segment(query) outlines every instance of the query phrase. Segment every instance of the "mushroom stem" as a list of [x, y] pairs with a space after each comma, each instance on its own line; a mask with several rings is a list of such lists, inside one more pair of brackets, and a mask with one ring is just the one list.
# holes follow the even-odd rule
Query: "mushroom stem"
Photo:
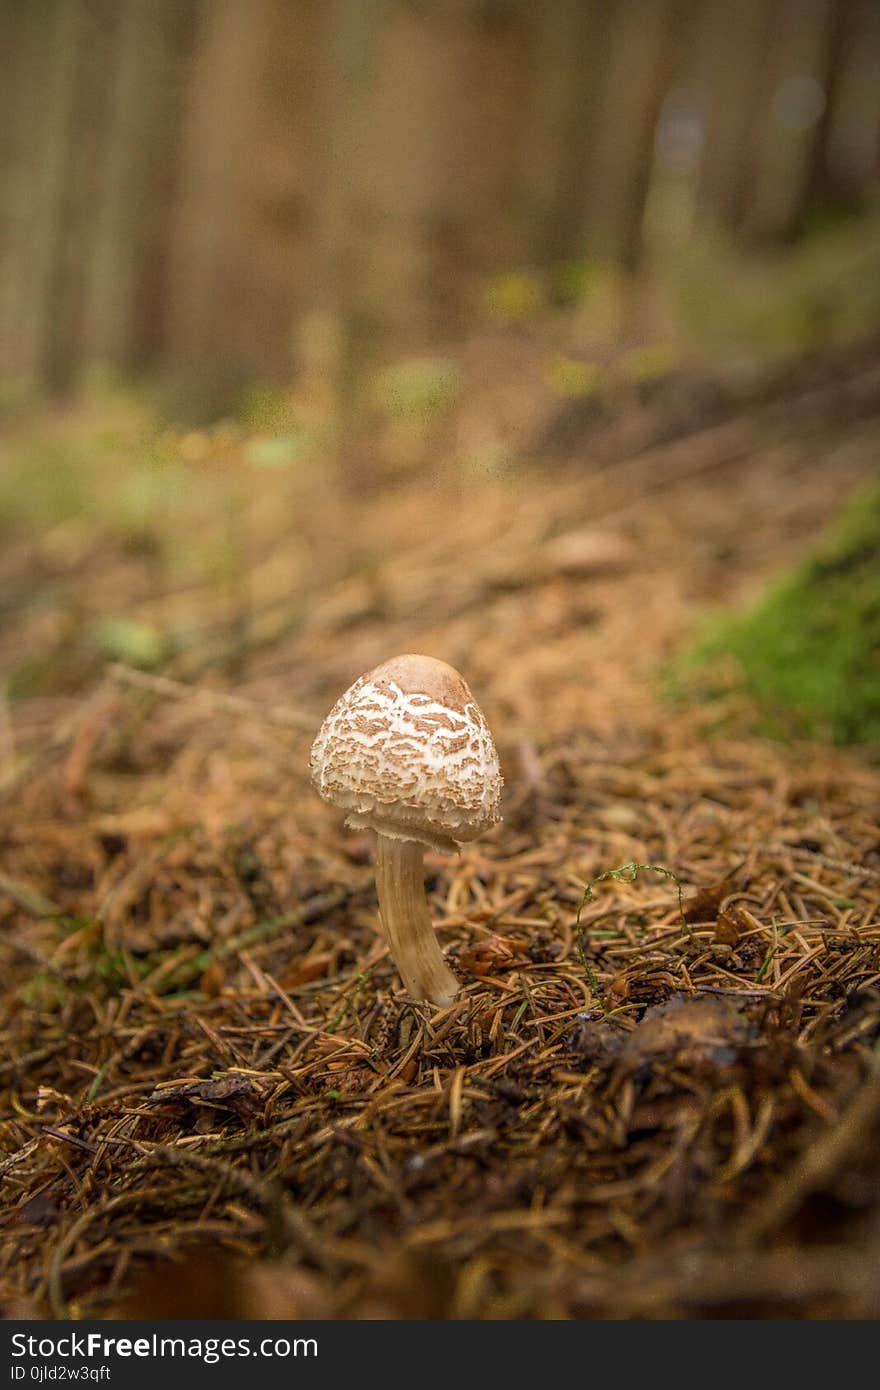
[[441, 952], [428, 910], [423, 871], [424, 846], [412, 840], [393, 839], [377, 832], [376, 882], [381, 917], [391, 952], [407, 990], [416, 1000], [426, 1000], [441, 1006], [449, 1005], [458, 990], [458, 982], [448, 967]]

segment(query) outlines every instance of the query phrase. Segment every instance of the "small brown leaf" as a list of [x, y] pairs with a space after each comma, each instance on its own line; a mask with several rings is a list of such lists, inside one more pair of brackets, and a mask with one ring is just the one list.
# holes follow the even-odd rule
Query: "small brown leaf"
[[626, 1035], [619, 1027], [606, 1021], [601, 1023], [591, 1019], [584, 1019], [573, 1031], [570, 1044], [572, 1050], [582, 1056], [586, 1061], [595, 1065], [608, 1066], [617, 1058], [626, 1040]]
[[58, 1210], [57, 1201], [59, 1195], [58, 1191], [50, 1187], [44, 1189], [14, 1210], [10, 1218], [11, 1224], [31, 1226], [41, 1226], [51, 1224], [55, 1218]]
[[283, 983], [286, 988], [293, 988], [300, 985], [305, 984], [325, 976], [334, 958], [333, 953], [325, 951], [306, 956], [289, 970], [284, 973]]
[[210, 998], [216, 998], [221, 994], [225, 978], [225, 972], [222, 964], [215, 959], [208, 966], [202, 975], [199, 984], [200, 990]]
[[631, 567], [635, 557], [635, 550], [631, 542], [621, 535], [592, 528], [584, 528], [561, 534], [546, 542], [541, 550], [539, 560], [541, 568], [546, 574], [565, 574], [581, 578], [618, 573]]
[[462, 951], [459, 957], [460, 965], [478, 978], [489, 976], [515, 967], [518, 961], [510, 943], [502, 937], [493, 935], [478, 942]]
[[752, 1028], [737, 1002], [725, 999], [676, 995], [663, 1004], [648, 1009], [639, 1025], [628, 1037], [621, 1055], [621, 1070], [630, 1074], [649, 1061], [662, 1060], [688, 1070], [726, 1065], [736, 1060], [738, 1050], [751, 1036]]
[[729, 877], [713, 884], [702, 887], [686, 901], [684, 909], [684, 920], [690, 924], [714, 921], [716, 917], [721, 903], [736, 887]]
[[719, 914], [716, 925], [715, 938], [717, 942], [733, 946], [737, 944], [741, 935], [750, 929], [749, 923], [741, 910], [734, 905], [730, 905]]
[[159, 1086], [146, 1099], [146, 1104], [156, 1106], [193, 1107], [198, 1109], [212, 1107], [244, 1115], [252, 1113], [259, 1100], [258, 1088], [250, 1077], [233, 1074], [218, 1077]]

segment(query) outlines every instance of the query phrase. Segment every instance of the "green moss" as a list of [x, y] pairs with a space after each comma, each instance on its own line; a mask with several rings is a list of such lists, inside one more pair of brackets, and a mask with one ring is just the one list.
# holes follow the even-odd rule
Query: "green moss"
[[694, 647], [681, 656], [667, 675], [666, 690], [674, 696], [707, 699], [733, 695], [744, 695], [760, 732], [776, 737], [806, 737], [841, 743], [880, 743], [880, 489], [873, 489], [854, 498], [817, 552], [772, 587], [753, 611], [712, 619]]

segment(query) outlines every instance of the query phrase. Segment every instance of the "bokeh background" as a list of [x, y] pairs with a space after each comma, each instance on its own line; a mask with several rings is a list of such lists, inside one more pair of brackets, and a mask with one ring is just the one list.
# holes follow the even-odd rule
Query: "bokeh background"
[[[4, 1213], [0, 1301], [23, 1316], [618, 1317], [877, 1317], [879, 1308], [880, 769], [880, 0], [0, 0], [0, 1172]], [[429, 652], [461, 669], [493, 729], [505, 778], [502, 824], [457, 856], [427, 855], [426, 890], [441, 945], [463, 988], [443, 1015], [413, 1004], [399, 983], [377, 918], [370, 837], [349, 831], [308, 785], [309, 744], [331, 704], [361, 673], [401, 651]]]
[[[462, 508], [482, 509], [488, 480], [512, 490], [524, 461], [583, 472], [718, 422], [807, 371], [836, 380], [833, 355], [869, 341], [880, 323], [880, 4], [870, 0], [651, 0], [441, 0], [3, 0], [2, 233], [0, 240], [0, 396], [4, 409], [0, 506], [9, 625], [0, 650], [10, 696], [71, 690], [105, 657], [196, 672], [215, 662], [218, 642], [239, 670], [253, 644], [283, 634], [322, 584], [359, 573], [369, 588], [381, 555], [455, 536]], [[349, 507], [358, 491], [408, 486], [422, 497], [421, 524], [380, 534]], [[859, 418], [871, 393], [870, 373], [855, 390]]]
[[[95, 363], [160, 379], [191, 405], [228, 406], [235, 393], [258, 381], [288, 387], [310, 373], [358, 374], [395, 354], [447, 347], [486, 323], [530, 325], [557, 306], [579, 311], [553, 322], [553, 340], [584, 351], [601, 339], [681, 350], [704, 334], [750, 347], [813, 347], [877, 314], [876, 202], [880, 135], [880, 13], [874, 0], [605, 0], [252, 0], [4, 0], [0, 13], [5, 61], [2, 161], [4, 192], [0, 377], [23, 388], [75, 388]], [[620, 302], [620, 285], [639, 272], [655, 287], [635, 304]]]

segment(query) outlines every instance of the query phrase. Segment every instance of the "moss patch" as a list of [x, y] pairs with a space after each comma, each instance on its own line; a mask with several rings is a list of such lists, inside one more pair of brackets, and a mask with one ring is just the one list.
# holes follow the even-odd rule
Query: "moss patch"
[[712, 619], [695, 645], [678, 659], [666, 677], [666, 691], [674, 697], [709, 699], [745, 695], [759, 731], [774, 737], [809, 737], [837, 743], [880, 743], [880, 488], [855, 496], [817, 551], [772, 588], [758, 606], [745, 614], [728, 614]]

